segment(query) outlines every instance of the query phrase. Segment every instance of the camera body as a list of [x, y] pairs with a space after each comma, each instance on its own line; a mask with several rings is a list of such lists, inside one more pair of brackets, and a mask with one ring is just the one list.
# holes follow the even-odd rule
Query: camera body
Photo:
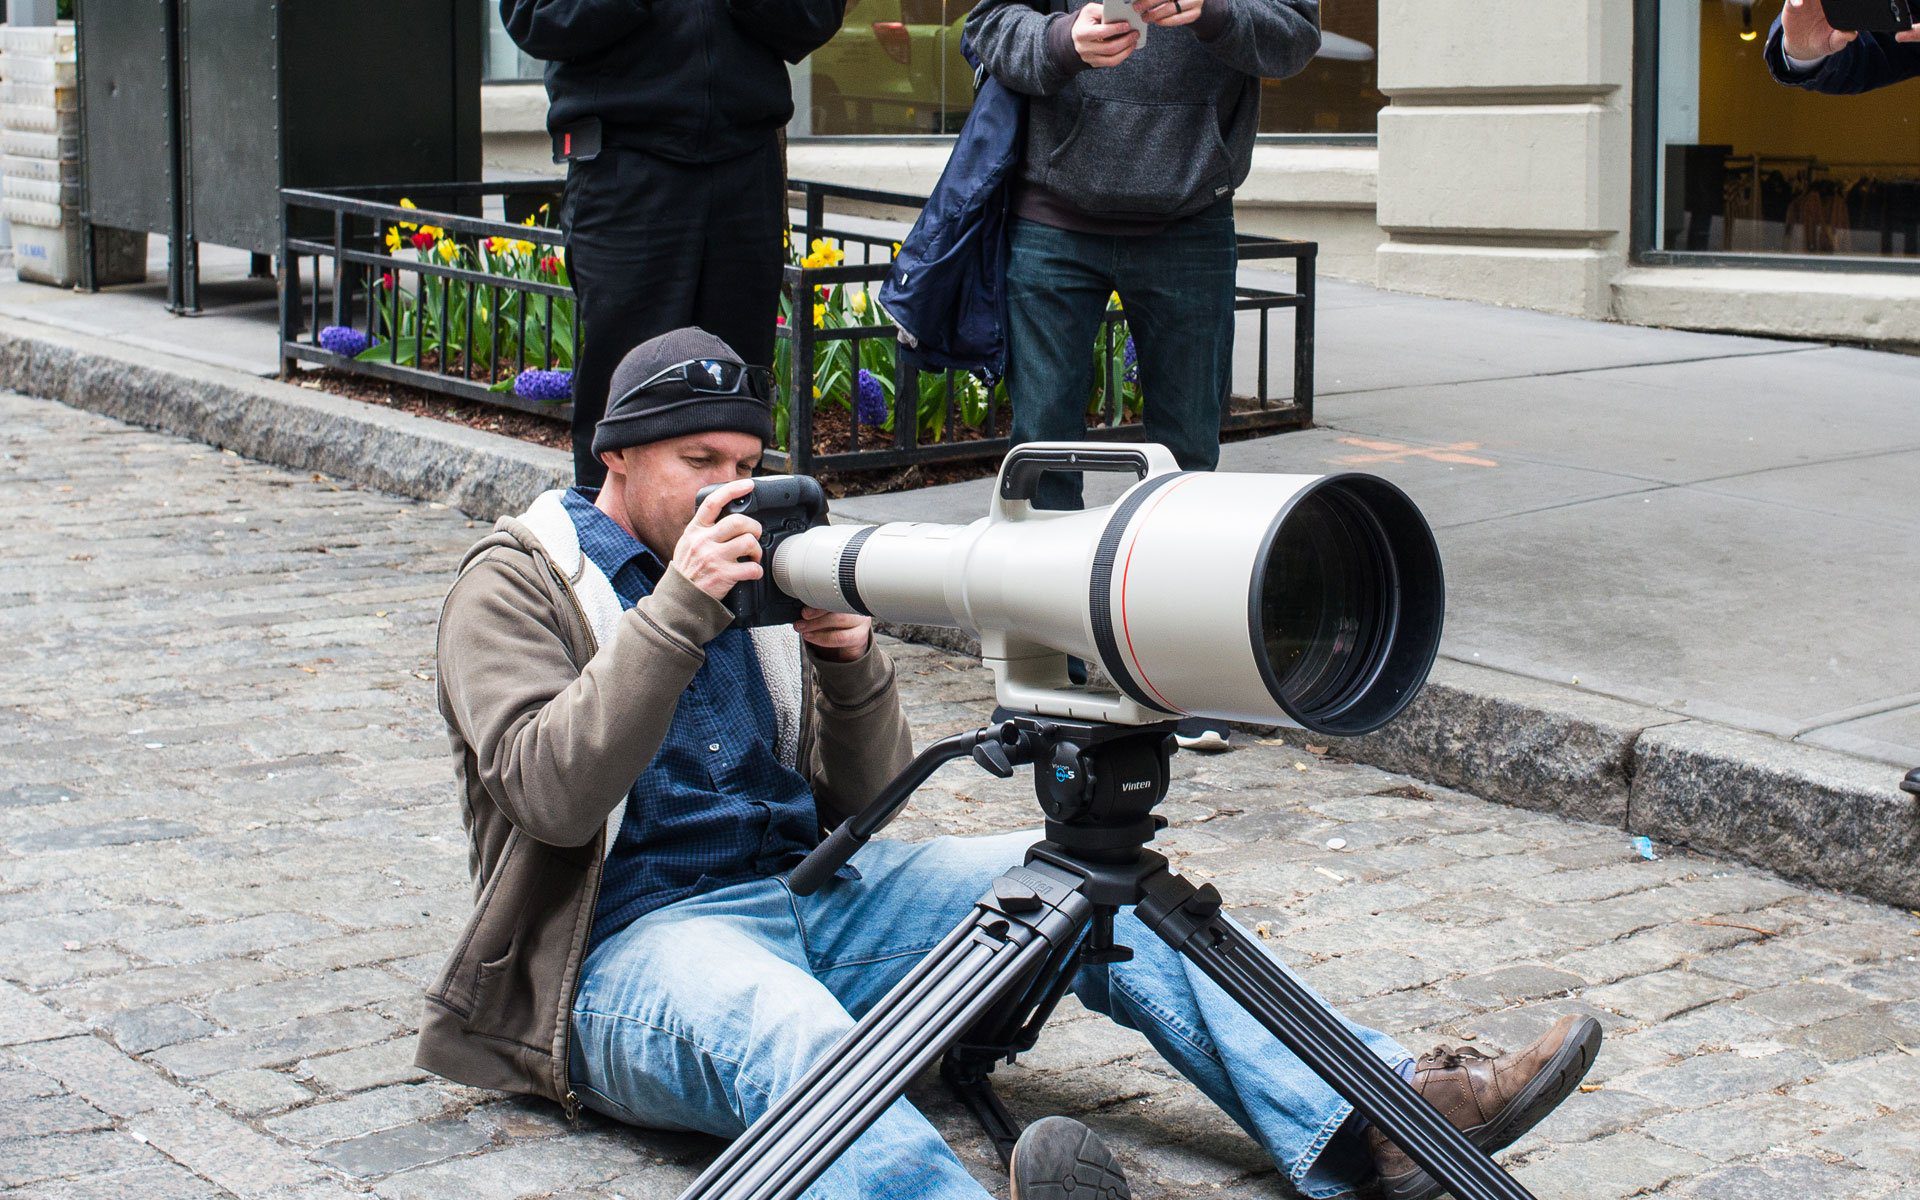
[[1914, 6], [1911, 0], [1824, 0], [1824, 9], [1827, 21], [1834, 29], [1847, 32], [1880, 33], [1903, 32], [1915, 24]]
[[[746, 628], [793, 623], [801, 618], [802, 602], [782, 592], [774, 583], [771, 568], [776, 548], [786, 539], [828, 523], [826, 497], [818, 481], [808, 476], [775, 475], [755, 478], [753, 491], [723, 507], [723, 514], [744, 514], [758, 521], [763, 528], [759, 541], [762, 565], [766, 570], [761, 579], [739, 583], [727, 596], [723, 603], [735, 616], [732, 628]], [[718, 488], [726, 485], [713, 485], [699, 490], [696, 507]]]

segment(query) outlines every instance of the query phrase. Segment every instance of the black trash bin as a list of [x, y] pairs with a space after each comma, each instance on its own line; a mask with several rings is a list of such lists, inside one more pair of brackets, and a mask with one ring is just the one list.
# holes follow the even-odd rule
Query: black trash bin
[[264, 262], [282, 246], [280, 188], [479, 180], [481, 168], [480, 83], [484, 9], [472, 0], [80, 0], [77, 15], [83, 151], [82, 218], [86, 225], [142, 231], [170, 238], [169, 304], [178, 310], [198, 308], [197, 245], [202, 242], [250, 250]]

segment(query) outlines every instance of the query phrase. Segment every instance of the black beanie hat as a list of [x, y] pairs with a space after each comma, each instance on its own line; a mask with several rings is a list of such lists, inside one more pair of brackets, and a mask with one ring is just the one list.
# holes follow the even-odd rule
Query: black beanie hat
[[699, 394], [678, 378], [662, 379], [644, 390], [641, 385], [672, 366], [706, 358], [740, 365], [742, 359], [721, 339], [695, 326], [672, 331], [644, 342], [627, 353], [613, 372], [606, 413], [596, 426], [591, 447], [594, 455], [690, 434], [717, 431], [742, 432], [771, 444], [774, 434], [771, 403], [748, 394], [721, 396]]

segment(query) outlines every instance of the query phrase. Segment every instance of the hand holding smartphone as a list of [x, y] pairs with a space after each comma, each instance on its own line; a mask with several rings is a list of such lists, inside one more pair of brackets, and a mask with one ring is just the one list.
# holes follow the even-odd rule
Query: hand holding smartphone
[[1899, 33], [1911, 30], [1916, 22], [1913, 0], [1822, 0], [1827, 23], [1836, 31], [1856, 33]]

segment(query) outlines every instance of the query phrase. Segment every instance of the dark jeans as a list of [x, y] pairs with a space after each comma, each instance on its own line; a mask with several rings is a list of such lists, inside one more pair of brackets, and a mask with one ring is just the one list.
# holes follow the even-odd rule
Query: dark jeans
[[[1094, 345], [1111, 292], [1119, 292], [1136, 346], [1147, 439], [1169, 446], [1183, 469], [1210, 470], [1218, 463], [1220, 426], [1231, 380], [1237, 254], [1231, 202], [1226, 201], [1147, 237], [1076, 233], [1018, 219], [1014, 224], [1009, 272], [1010, 346], [1008, 377], [1013, 442], [1082, 440], [1094, 377]], [[1079, 476], [1053, 473], [1044, 476], [1036, 503], [1043, 508], [1080, 508], [1082, 491]]]
[[706, 164], [679, 163], [629, 148], [609, 147], [593, 160], [570, 165], [564, 210], [571, 277], [578, 301], [582, 351], [575, 365], [573, 433], [576, 482], [593, 487], [603, 482], [604, 468], [589, 451], [593, 430], [605, 410], [610, 377], [621, 358], [641, 341], [694, 324], [723, 339], [750, 365], [772, 365], [786, 222], [784, 182], [777, 141], [770, 137], [763, 149], [729, 161]]

